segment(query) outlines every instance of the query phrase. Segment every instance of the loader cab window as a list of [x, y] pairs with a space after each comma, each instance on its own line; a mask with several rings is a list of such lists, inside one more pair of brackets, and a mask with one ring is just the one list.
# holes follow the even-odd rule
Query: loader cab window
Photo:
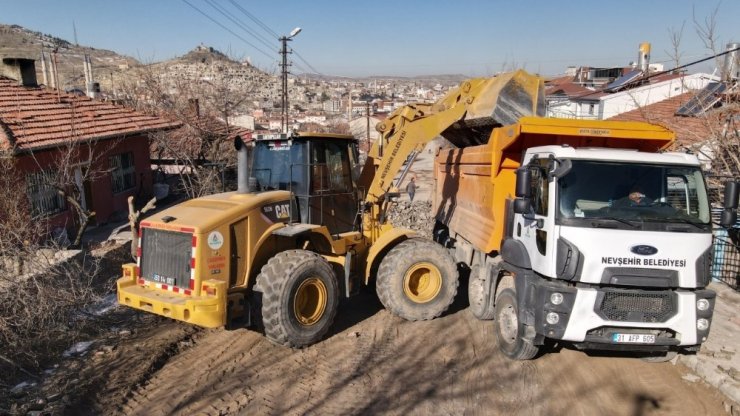
[[342, 193], [351, 192], [352, 188], [352, 174], [350, 160], [350, 154], [351, 148], [345, 143], [336, 142], [328, 141], [315, 141], [312, 145], [312, 156], [311, 161], [312, 167], [311, 190], [312, 194], [323, 193]]
[[295, 140], [265, 140], [256, 142], [253, 154], [253, 158], [249, 176], [256, 179], [259, 191], [280, 190], [291, 190], [296, 194], [306, 193], [306, 176], [305, 167], [307, 163], [306, 157], [307, 153], [307, 142]]

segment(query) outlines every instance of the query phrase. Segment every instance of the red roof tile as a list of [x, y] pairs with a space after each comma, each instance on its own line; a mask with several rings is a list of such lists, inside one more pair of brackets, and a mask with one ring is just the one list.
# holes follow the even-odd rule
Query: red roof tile
[[721, 126], [722, 120], [721, 113], [713, 110], [696, 117], [675, 116], [675, 111], [688, 101], [696, 93], [688, 92], [671, 98], [612, 117], [611, 120], [637, 121], [645, 121], [665, 127], [675, 132], [678, 144], [686, 146], [701, 142], [709, 138], [710, 132]]
[[17, 81], [0, 76], [0, 149], [14, 148], [19, 151], [59, 146], [70, 141], [83, 141], [135, 135], [179, 127], [180, 123], [144, 113], [110, 103], [66, 93], [58, 93], [54, 90], [37, 87], [26, 87], [18, 85]]

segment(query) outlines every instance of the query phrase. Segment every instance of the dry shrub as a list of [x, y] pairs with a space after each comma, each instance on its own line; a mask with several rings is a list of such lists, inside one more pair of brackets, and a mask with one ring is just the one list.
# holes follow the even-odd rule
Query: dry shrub
[[19, 370], [24, 369], [30, 372], [36, 372], [81, 336], [86, 322], [79, 313], [83, 308], [98, 300], [106, 288], [95, 281], [100, 278], [98, 260], [84, 251], [69, 251], [54, 241], [44, 238], [49, 235], [48, 223], [42, 218], [32, 218], [25, 190], [25, 183], [15, 172], [13, 158], [0, 157], [0, 168], [4, 174], [0, 176], [0, 346], [0, 369], [3, 379], [12, 380]]

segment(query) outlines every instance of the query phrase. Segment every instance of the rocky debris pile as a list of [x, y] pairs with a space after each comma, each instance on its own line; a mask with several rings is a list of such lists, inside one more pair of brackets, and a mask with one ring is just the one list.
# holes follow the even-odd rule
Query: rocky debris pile
[[401, 228], [407, 228], [416, 231], [423, 237], [431, 237], [435, 220], [431, 202], [427, 201], [416, 201], [412, 202], [406, 201], [398, 201], [391, 209], [389, 213], [390, 222], [395, 226]]

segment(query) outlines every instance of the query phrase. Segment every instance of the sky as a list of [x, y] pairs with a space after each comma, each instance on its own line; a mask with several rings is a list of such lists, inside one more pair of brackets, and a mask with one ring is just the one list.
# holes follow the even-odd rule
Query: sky
[[[104, 49], [131, 56], [143, 62], [156, 62], [182, 55], [201, 43], [218, 49], [237, 59], [248, 59], [256, 66], [269, 72], [278, 71], [280, 45], [276, 37], [288, 35], [296, 26], [303, 30], [289, 42], [293, 73], [312, 72], [337, 76], [407, 76], [449, 74], [482, 76], [516, 68], [551, 76], [562, 74], [567, 66], [624, 66], [637, 59], [639, 43], [652, 43], [651, 62], [663, 62], [671, 68], [671, 33], [683, 30], [680, 44], [681, 64], [712, 55], [697, 34], [694, 16], [700, 23], [716, 15], [715, 31], [720, 51], [731, 41], [740, 42], [740, 0], [624, 0], [617, 2], [572, 1], [416, 0], [391, 1], [323, 0], [62, 0], [0, 0], [0, 23], [20, 25], [74, 42], [74, 26], [79, 44]], [[711, 71], [714, 65], [704, 64], [689, 68], [689, 72]]]

